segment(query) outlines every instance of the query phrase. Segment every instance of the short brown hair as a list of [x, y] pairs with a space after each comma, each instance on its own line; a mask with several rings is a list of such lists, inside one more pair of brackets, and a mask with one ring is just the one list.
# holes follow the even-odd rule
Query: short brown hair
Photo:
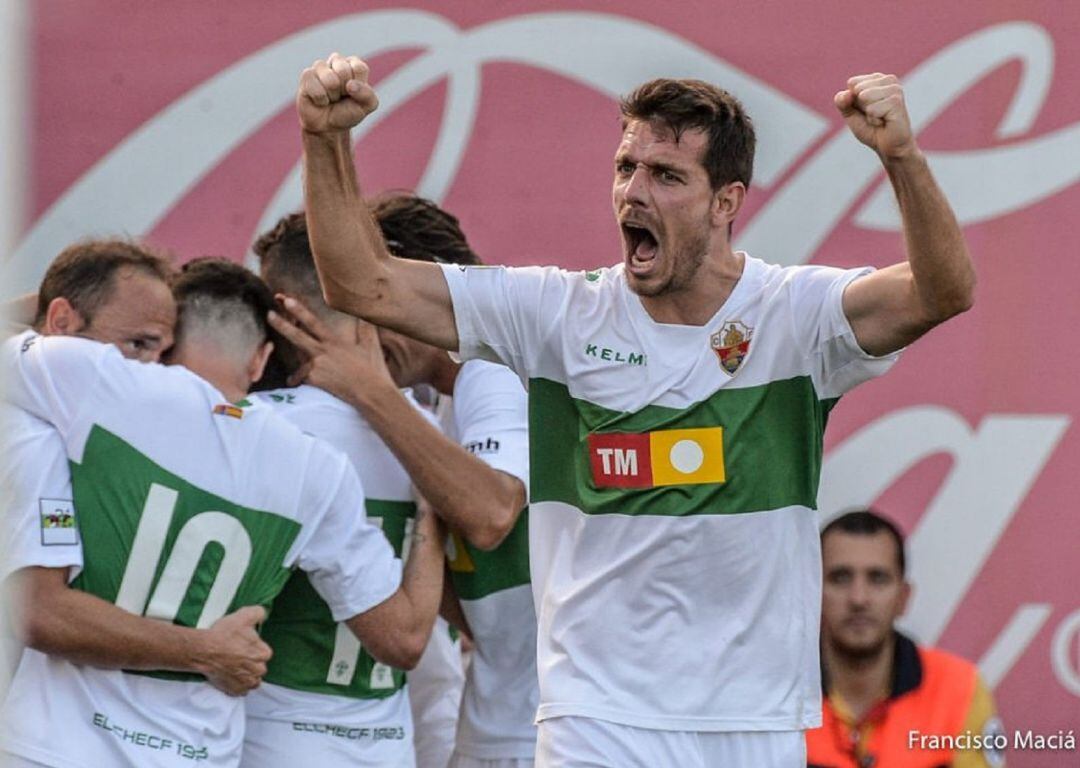
[[659, 123], [671, 131], [677, 141], [686, 130], [701, 130], [706, 134], [707, 143], [702, 163], [708, 174], [712, 188], [716, 190], [728, 183], [738, 181], [749, 187], [751, 181], [756, 141], [753, 123], [738, 100], [728, 92], [702, 80], [658, 78], [644, 83], [620, 101], [623, 130], [630, 120], [643, 120], [650, 123]]
[[842, 514], [829, 522], [821, 531], [820, 537], [823, 543], [827, 534], [837, 531], [853, 535], [871, 536], [883, 531], [893, 540], [896, 550], [896, 558], [900, 575], [904, 577], [906, 569], [906, 562], [904, 536], [896, 524], [875, 510], [870, 508], [852, 510]]
[[[323, 319], [328, 319], [336, 313], [325, 302], [309, 241], [305, 215], [303, 211], [286, 214], [269, 230], [260, 235], [252, 246], [252, 251], [259, 259], [262, 276], [271, 292], [290, 294], [301, 298], [309, 310]], [[261, 379], [253, 385], [253, 390], [286, 388], [289, 374], [295, 371], [305, 357], [292, 343], [275, 333], [272, 337], [274, 348]]]
[[107, 240], [87, 240], [70, 246], [63, 250], [50, 265], [39, 287], [34, 325], [39, 326], [44, 321], [50, 303], [57, 298], [65, 298], [87, 323], [91, 323], [95, 313], [111, 297], [115, 284], [115, 275], [124, 267], [142, 271], [167, 283], [173, 274], [172, 266], [165, 256], [143, 244], [119, 239]]
[[242, 306], [244, 312], [250, 314], [255, 326], [264, 339], [272, 333], [266, 316], [274, 307], [273, 295], [262, 279], [244, 266], [220, 257], [204, 257], [187, 262], [181, 269], [173, 283], [173, 293], [178, 309], [178, 328], [183, 324], [185, 313], [203, 305], [231, 305], [236, 309]]
[[289, 213], [280, 219], [272, 229], [260, 235], [253, 245], [252, 250], [259, 259], [263, 277], [272, 291], [298, 294], [310, 304], [314, 299], [316, 306], [309, 306], [314, 311], [318, 311], [324, 304], [319, 280], [310, 246], [304, 211]]
[[464, 265], [479, 265], [482, 261], [471, 248], [457, 218], [429, 200], [408, 192], [396, 191], [383, 194], [369, 200], [369, 206], [390, 251], [393, 255], [413, 260]]

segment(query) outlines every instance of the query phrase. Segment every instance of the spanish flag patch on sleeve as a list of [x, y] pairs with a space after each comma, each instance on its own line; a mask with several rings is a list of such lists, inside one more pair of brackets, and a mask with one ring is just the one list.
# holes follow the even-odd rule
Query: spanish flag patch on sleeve
[[214, 406], [213, 411], [214, 415], [223, 415], [238, 419], [242, 419], [244, 414], [243, 409], [235, 405], [227, 404], [221, 404]]

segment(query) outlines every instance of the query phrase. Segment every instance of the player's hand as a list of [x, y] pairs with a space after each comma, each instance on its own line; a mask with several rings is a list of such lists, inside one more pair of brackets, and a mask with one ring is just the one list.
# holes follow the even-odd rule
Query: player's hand
[[296, 100], [297, 113], [303, 130], [312, 133], [322, 134], [346, 132], [359, 123], [378, 107], [378, 99], [368, 80], [368, 65], [356, 56], [344, 57], [334, 52], [325, 60], [319, 60], [301, 73]]
[[289, 377], [288, 384], [292, 387], [304, 382], [328, 392], [343, 400], [358, 405], [365, 394], [370, 394], [374, 387], [381, 385], [396, 389], [385, 362], [375, 327], [359, 319], [349, 326], [348, 332], [335, 332], [298, 300], [291, 296], [278, 295], [278, 299], [284, 309], [294, 322], [277, 313], [270, 313], [269, 321], [275, 329], [305, 355], [308, 361]]
[[240, 696], [259, 686], [267, 671], [267, 663], [272, 655], [272, 649], [258, 636], [257, 625], [266, 619], [266, 612], [261, 606], [248, 606], [222, 617], [203, 633], [204, 649], [198, 669], [212, 685], [232, 696]]
[[834, 96], [834, 103], [844, 118], [849, 128], [858, 140], [873, 149], [884, 159], [899, 159], [918, 152], [906, 107], [902, 87], [895, 76], [874, 73], [849, 78], [846, 89], [839, 92]]

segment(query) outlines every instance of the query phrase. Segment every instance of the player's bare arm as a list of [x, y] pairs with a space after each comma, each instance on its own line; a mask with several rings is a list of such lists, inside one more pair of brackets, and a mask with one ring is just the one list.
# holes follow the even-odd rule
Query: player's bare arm
[[878, 154], [896, 194], [903, 223], [907, 260], [850, 283], [844, 295], [843, 306], [860, 346], [869, 354], [884, 355], [906, 346], [938, 324], [972, 307], [976, 275], [959, 225], [917, 145], [906, 108], [902, 86], [895, 76], [877, 73], [850, 77], [846, 88], [835, 95], [834, 102], [855, 137]]
[[400, 669], [411, 669], [415, 667], [426, 648], [443, 595], [444, 556], [445, 536], [440, 521], [425, 501], [418, 504], [409, 558], [405, 564], [401, 587], [388, 599], [367, 611], [347, 620], [347, 624], [369, 653], [377, 660]]
[[526, 502], [526, 490], [520, 479], [496, 470], [449, 439], [418, 413], [402, 394], [388, 373], [373, 326], [358, 321], [355, 339], [340, 339], [298, 300], [286, 296], [283, 307], [300, 323], [295, 325], [279, 315], [271, 314], [271, 325], [310, 359], [290, 383], [295, 385], [302, 380], [332, 394], [356, 408], [372, 426], [408, 472], [414, 484], [448, 524], [480, 549], [495, 549], [510, 532]]
[[439, 610], [439, 615], [452, 626], [459, 630], [466, 639], [474, 641], [474, 635], [466, 617], [459, 598], [453, 586], [449, 573], [444, 573], [444, 588]]
[[306, 215], [310, 241], [327, 303], [332, 307], [447, 349], [457, 349], [458, 342], [449, 292], [438, 265], [400, 260], [391, 256], [363, 200], [356, 174], [349, 131], [378, 107], [378, 99], [368, 80], [368, 67], [359, 57], [334, 55], [316, 62], [301, 74], [296, 104], [302, 131]]
[[137, 616], [91, 594], [68, 587], [66, 568], [29, 567], [12, 574], [14, 594], [26, 645], [33, 649], [77, 663], [107, 669], [154, 670], [202, 673], [213, 686], [231, 695], [243, 695], [260, 684], [273, 651], [259, 637], [256, 625], [265, 619], [265, 610], [257, 606], [249, 606], [227, 615], [205, 630], [184, 627], [168, 622]]

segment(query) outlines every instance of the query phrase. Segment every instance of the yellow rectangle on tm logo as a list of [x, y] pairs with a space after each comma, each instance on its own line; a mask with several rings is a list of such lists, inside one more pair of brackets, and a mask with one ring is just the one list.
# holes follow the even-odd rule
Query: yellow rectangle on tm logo
[[650, 452], [653, 486], [716, 483], [725, 483], [725, 472], [723, 442], [723, 429], [719, 427], [680, 429], [650, 432]]

